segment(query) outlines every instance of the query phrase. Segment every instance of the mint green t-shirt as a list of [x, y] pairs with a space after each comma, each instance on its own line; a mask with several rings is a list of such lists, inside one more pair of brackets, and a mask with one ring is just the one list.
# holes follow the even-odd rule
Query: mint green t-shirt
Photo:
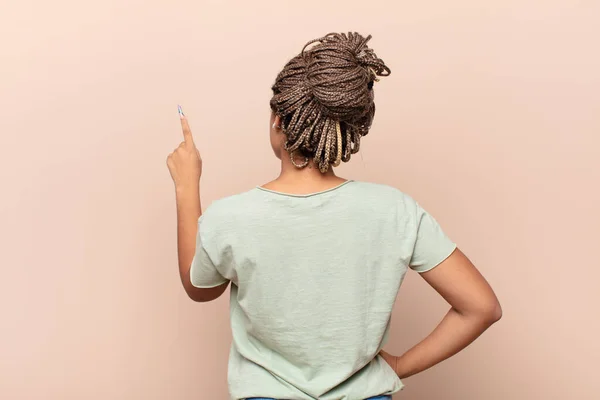
[[349, 181], [333, 189], [308, 195], [290, 195], [259, 188], [214, 202], [200, 218], [196, 251], [191, 270], [191, 283], [198, 288], [214, 287], [231, 280], [230, 312], [233, 341], [230, 353], [228, 379], [230, 395], [233, 400], [255, 397], [296, 400], [356, 400], [396, 392], [404, 386], [388, 364], [377, 354], [386, 342], [392, 310], [399, 289], [408, 267], [420, 273], [432, 269], [449, 256], [456, 246], [444, 233], [434, 218], [409, 196], [391, 187], [354, 181]]

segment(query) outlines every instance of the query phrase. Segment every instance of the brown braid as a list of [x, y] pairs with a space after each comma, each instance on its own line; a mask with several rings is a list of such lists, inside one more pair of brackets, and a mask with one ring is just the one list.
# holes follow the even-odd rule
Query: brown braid
[[331, 33], [323, 37], [308, 42], [299, 55], [290, 60], [278, 75], [272, 89], [274, 94], [270, 102], [271, 107], [282, 120], [282, 128], [286, 136], [285, 150], [292, 155], [297, 151], [307, 158], [313, 159], [323, 173], [327, 172], [331, 164], [337, 166], [341, 161], [346, 162], [360, 149], [360, 139], [369, 132], [375, 112], [373, 82], [379, 80], [378, 76], [388, 76], [391, 71], [375, 54], [367, 45], [372, 36], [364, 37], [357, 33]]

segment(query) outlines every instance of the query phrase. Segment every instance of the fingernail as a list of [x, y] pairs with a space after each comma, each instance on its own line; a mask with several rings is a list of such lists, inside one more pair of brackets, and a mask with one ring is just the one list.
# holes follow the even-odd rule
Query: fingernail
[[181, 118], [184, 118], [184, 114], [180, 105], [178, 105], [178, 112]]

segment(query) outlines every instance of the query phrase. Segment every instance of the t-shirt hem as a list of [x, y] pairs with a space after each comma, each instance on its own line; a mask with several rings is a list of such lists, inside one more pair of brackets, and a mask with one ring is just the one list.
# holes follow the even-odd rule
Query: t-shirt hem
[[449, 248], [449, 251], [444, 253], [446, 255], [437, 262], [426, 266], [416, 268], [412, 268], [414, 271], [420, 274], [430, 271], [438, 266], [452, 255], [457, 248], [457, 246], [454, 242]]
[[189, 272], [190, 276], [190, 282], [193, 287], [201, 289], [208, 289], [217, 287], [224, 284], [229, 281], [228, 279], [224, 278], [220, 283], [212, 284], [200, 284], [198, 285], [193, 282], [192, 275], [192, 273], [193, 265]]
[[206, 285], [197, 285], [193, 283], [191, 283], [195, 288], [204, 289], [214, 288], [222, 285], [228, 282], [228, 280], [223, 280], [225, 281], [216, 284]]

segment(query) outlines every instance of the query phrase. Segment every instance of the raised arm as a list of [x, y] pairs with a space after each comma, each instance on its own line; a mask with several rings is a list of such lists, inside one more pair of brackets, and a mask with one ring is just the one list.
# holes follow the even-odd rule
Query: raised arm
[[190, 269], [196, 250], [196, 241], [198, 226], [198, 220], [201, 215], [200, 188], [200, 179], [202, 171], [202, 161], [199, 152], [195, 146], [187, 118], [183, 114], [180, 108], [180, 115], [184, 141], [167, 157], [167, 164], [175, 185], [177, 209], [177, 232], [179, 272], [182, 283], [187, 294], [194, 301], [204, 302], [216, 299], [225, 291], [229, 282], [223, 284], [216, 287], [206, 288], [198, 288], [191, 284]]

